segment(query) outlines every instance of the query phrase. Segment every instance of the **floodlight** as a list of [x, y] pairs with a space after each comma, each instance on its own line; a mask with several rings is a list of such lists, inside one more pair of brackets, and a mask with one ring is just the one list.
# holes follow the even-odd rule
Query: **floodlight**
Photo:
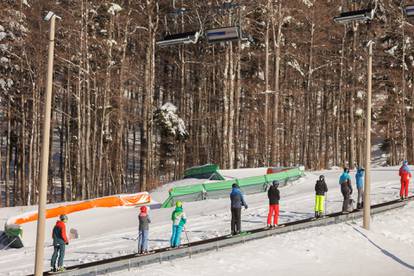
[[58, 16], [53, 12], [51, 11], [50, 10], [44, 18], [45, 21], [49, 21], [54, 15], [57, 19], [61, 19], [62, 18]]

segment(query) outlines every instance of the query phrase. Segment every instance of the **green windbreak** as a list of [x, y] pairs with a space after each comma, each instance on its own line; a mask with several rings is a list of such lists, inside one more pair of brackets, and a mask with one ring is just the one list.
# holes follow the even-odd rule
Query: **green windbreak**
[[252, 176], [254, 177], [250, 177], [239, 179], [237, 180], [238, 184], [241, 188], [245, 186], [258, 185], [262, 185], [267, 182], [266, 181], [265, 176]]
[[198, 184], [196, 185], [192, 185], [176, 187], [172, 188], [169, 193], [171, 194], [169, 195], [173, 197], [176, 196], [184, 195], [188, 194], [199, 193], [203, 192], [203, 186], [202, 184]]
[[[238, 179], [229, 180], [217, 182], [213, 182], [201, 184], [177, 187], [171, 189], [169, 198], [164, 202], [163, 207], [170, 207], [176, 200], [189, 201], [193, 201], [202, 200], [210, 198], [221, 198], [228, 195], [228, 191], [230, 190], [233, 183], [237, 183], [243, 190], [246, 194], [257, 193], [265, 191], [265, 186], [275, 180], [282, 182], [282, 184], [289, 180], [299, 179], [304, 173], [303, 171], [298, 168], [294, 168], [275, 173], [261, 176], [256, 176]], [[194, 172], [202, 173], [201, 167], [190, 168]], [[203, 167], [211, 166], [207, 169], [212, 169], [214, 165], [202, 166]]]
[[204, 188], [207, 193], [210, 191], [227, 190], [231, 189], [232, 184], [237, 182], [235, 181], [237, 180], [229, 180], [225, 181], [211, 183], [207, 183], [203, 184]]

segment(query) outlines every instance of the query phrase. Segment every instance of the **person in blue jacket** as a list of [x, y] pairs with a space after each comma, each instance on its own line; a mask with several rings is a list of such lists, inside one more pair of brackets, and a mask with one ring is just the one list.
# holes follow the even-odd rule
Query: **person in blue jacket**
[[350, 208], [350, 196], [352, 193], [351, 177], [350, 177], [348, 168], [344, 168], [344, 170], [341, 176], [340, 175], [339, 183], [341, 186], [341, 192], [344, 198], [342, 209], [343, 214], [344, 213], [347, 213], [351, 211]]
[[247, 210], [248, 206], [246, 202], [245, 203], [244, 197], [239, 187], [235, 182], [233, 185], [232, 183], [232, 192], [230, 193], [231, 205], [231, 231], [232, 235], [235, 235], [240, 234], [241, 230], [241, 209], [243, 205]]
[[357, 209], [362, 209], [363, 207], [363, 198], [364, 180], [364, 168], [358, 166], [356, 175], [355, 175], [357, 191], [358, 191], [357, 204]]

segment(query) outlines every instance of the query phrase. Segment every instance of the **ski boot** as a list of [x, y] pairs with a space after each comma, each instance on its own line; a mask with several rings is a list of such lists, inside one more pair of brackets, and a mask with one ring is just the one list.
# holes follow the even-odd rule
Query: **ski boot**
[[56, 271], [57, 272], [62, 272], [66, 271], [66, 268], [62, 266], [63, 267], [59, 267]]

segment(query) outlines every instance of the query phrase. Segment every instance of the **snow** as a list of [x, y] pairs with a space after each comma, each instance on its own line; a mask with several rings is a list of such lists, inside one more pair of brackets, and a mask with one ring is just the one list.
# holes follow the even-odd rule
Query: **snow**
[[130, 275], [135, 273], [141, 275], [182, 275], [194, 275], [194, 270], [199, 275], [308, 275], [373, 275], [377, 276], [386, 275], [412, 275], [414, 268], [414, 256], [412, 252], [414, 245], [414, 225], [413, 220], [414, 204], [412, 203], [402, 209], [375, 216], [371, 227], [371, 231], [367, 231], [361, 228], [361, 219], [347, 223], [303, 230], [243, 244], [233, 247], [221, 249], [217, 252], [213, 252], [194, 256], [190, 259], [186, 258], [149, 266], [125, 272], [114, 273], [114, 275]]
[[[243, 245], [185, 259], [144, 267], [133, 273], [120, 271], [119, 275], [179, 275], [194, 275], [194, 271], [198, 271], [197, 275], [250, 275], [254, 273], [258, 275], [304, 275], [389, 275], [392, 271], [406, 276], [410, 271], [405, 264], [414, 264], [414, 257], [411, 253], [414, 248], [414, 207], [411, 203], [407, 208], [376, 216], [373, 222], [373, 231], [366, 233], [360, 229], [360, 222], [321, 227], [277, 236]], [[76, 240], [72, 240], [67, 248], [66, 266], [127, 254], [136, 251], [137, 221], [138, 209], [133, 207], [122, 207], [118, 208], [103, 208], [87, 210], [69, 215], [67, 229], [76, 228], [81, 236]], [[289, 184], [281, 189], [280, 218], [281, 223], [313, 216], [314, 192], [314, 183], [321, 173], [325, 175], [329, 189], [327, 201], [327, 212], [340, 211], [342, 198], [337, 182], [342, 170], [338, 168], [324, 171], [307, 172], [304, 178]], [[188, 219], [187, 230], [191, 242], [229, 233], [230, 214], [228, 198], [183, 203]], [[24, 248], [0, 251], [0, 275], [24, 275], [33, 272], [36, 222], [23, 224], [23, 234]], [[397, 198], [399, 190], [398, 167], [381, 167], [372, 169], [372, 198], [373, 204]], [[150, 240], [148, 245], [153, 249], [168, 246], [171, 229], [170, 220], [171, 209], [151, 210]], [[243, 229], [250, 229], [264, 226], [267, 212], [267, 197], [265, 193], [245, 196], [250, 208], [242, 212]], [[36, 206], [24, 207], [0, 208], [0, 226], [4, 224], [9, 217], [29, 211], [36, 210]], [[49, 219], [46, 224], [46, 236], [44, 267], [48, 269], [52, 252], [50, 232], [56, 219]], [[177, 185], [186, 185], [195, 179], [185, 179], [161, 187], [150, 194], [155, 198], [159, 197], [164, 200], [170, 188]], [[384, 254], [357, 231], [364, 233], [376, 244], [391, 254]], [[240, 176], [229, 170], [223, 170], [228, 175]], [[401, 262], [396, 261], [392, 256], [397, 257]], [[366, 261], [369, 266], [361, 266]], [[249, 170], [240, 170], [244, 174]], [[353, 179], [355, 172], [351, 171]]]
[[261, 168], [246, 168], [242, 169], [226, 170], [219, 170], [219, 173], [227, 179], [243, 178], [255, 176], [261, 176], [265, 175], [267, 171], [267, 167], [263, 167]]
[[395, 55], [395, 51], [397, 50], [398, 46], [396, 45], [387, 50], [385, 52], [393, 56]]
[[162, 124], [167, 128], [169, 133], [177, 137], [184, 137], [188, 136], [188, 133], [186, 129], [184, 121], [176, 114], [177, 110], [178, 110], [176, 106], [171, 103], [167, 102], [159, 109], [159, 113], [160, 117], [159, 119]]
[[309, 8], [313, 6], [313, 4], [312, 0], [302, 0], [305, 5]]
[[355, 116], [362, 117], [364, 113], [363, 109], [359, 108], [357, 110], [356, 108], [355, 115], [357, 115]]
[[283, 18], [283, 23], [289, 23], [293, 21], [295, 19], [291, 16], [287, 16]]
[[4, 79], [0, 79], [0, 87], [4, 90], [8, 89], [6, 87], [6, 81]]
[[299, 64], [296, 60], [292, 60], [294, 61], [288, 61], [287, 64], [296, 70], [303, 76], [305, 76], [305, 74]]
[[0, 31], [0, 41], [4, 39], [7, 35], [5, 32], [1, 31], [1, 28]]
[[8, 46], [5, 44], [0, 44], [0, 51], [3, 51], [4, 52], [8, 50]]
[[121, 11], [122, 9], [123, 8], [119, 5], [115, 3], [111, 3], [111, 5], [109, 9], [108, 8], [108, 13], [113, 14], [111, 15], [115, 15], [116, 13]]
[[260, 69], [258, 72], [258, 78], [263, 81], [265, 80], [265, 76], [263, 70]]

